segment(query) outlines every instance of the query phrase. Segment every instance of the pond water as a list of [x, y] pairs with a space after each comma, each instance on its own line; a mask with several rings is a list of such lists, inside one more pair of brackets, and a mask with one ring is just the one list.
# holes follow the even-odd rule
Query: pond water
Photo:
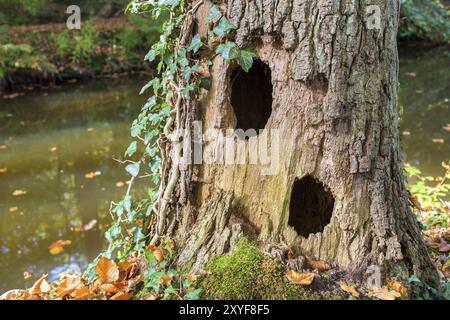
[[[104, 245], [103, 233], [111, 221], [109, 214], [110, 200], [119, 200], [125, 193], [127, 176], [121, 165], [112, 158], [119, 159], [130, 142], [129, 127], [145, 98], [138, 95], [140, 88], [146, 81], [142, 77], [122, 80], [102, 80], [45, 91], [37, 91], [14, 99], [0, 100], [0, 293], [9, 289], [30, 286], [42, 273], [49, 273], [50, 279], [55, 279], [58, 273], [66, 270], [81, 271], [100, 252]], [[421, 169], [426, 174], [441, 174], [440, 163], [445, 160], [450, 160], [450, 133], [442, 128], [450, 122], [449, 94], [450, 72], [449, 58], [442, 49], [432, 50], [409, 49], [401, 50], [400, 93], [400, 102], [403, 112], [401, 132], [405, 132], [402, 138], [407, 161]], [[71, 244], [65, 247], [64, 251], [56, 255], [50, 254], [48, 247], [57, 240], [70, 240]], [[86, 226], [91, 230], [79, 232], [80, 226]], [[433, 143], [433, 139], [443, 139], [445, 143]], [[23, 272], [28, 272], [32, 277], [25, 280]]]

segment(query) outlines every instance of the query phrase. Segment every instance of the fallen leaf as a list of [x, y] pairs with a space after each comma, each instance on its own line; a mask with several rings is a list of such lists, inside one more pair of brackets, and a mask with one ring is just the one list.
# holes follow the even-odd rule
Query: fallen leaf
[[8, 147], [4, 144], [0, 144], [0, 150], [3, 150], [7, 148]]
[[394, 300], [401, 297], [400, 293], [394, 290], [390, 290], [385, 286], [381, 288], [377, 288], [369, 290], [368, 291], [368, 296], [371, 297], [375, 297], [382, 300]]
[[84, 286], [81, 287], [76, 289], [72, 294], [73, 297], [77, 300], [88, 300], [91, 296], [92, 298], [93, 294], [88, 287]]
[[189, 282], [195, 282], [198, 278], [200, 276], [196, 275], [187, 275], [186, 278]]
[[438, 139], [432, 139], [432, 142], [436, 144], [444, 144], [445, 142], [445, 140], [444, 139], [440, 139], [436, 138]]
[[328, 270], [332, 269], [331, 265], [324, 261], [317, 261], [309, 260], [308, 263], [310, 268], [314, 270], [318, 270], [320, 272], [328, 271]]
[[404, 74], [407, 76], [412, 77], [416, 77], [417, 75], [417, 73], [413, 72], [408, 72]]
[[293, 270], [289, 270], [286, 275], [288, 279], [291, 283], [307, 286], [311, 284], [313, 282], [315, 275], [314, 273], [298, 273]]
[[125, 183], [121, 181], [120, 181], [116, 183], [116, 187], [120, 188], [125, 186]]
[[130, 300], [132, 299], [132, 295], [129, 293], [122, 292], [118, 292], [118, 293], [111, 297], [110, 300]]
[[70, 245], [72, 242], [69, 240], [58, 240], [50, 245], [48, 248], [49, 252], [53, 255], [55, 255], [59, 254], [64, 251], [64, 247]]
[[438, 248], [440, 252], [445, 253], [449, 251], [450, 251], [450, 246], [442, 237], [440, 240], [440, 243]]
[[402, 135], [403, 133], [403, 136], [410, 136], [411, 134], [411, 132], [409, 131], [403, 131]]
[[5, 293], [0, 296], [0, 300], [29, 300], [31, 296], [28, 290], [19, 290], [15, 289], [17, 290], [11, 290]]
[[51, 287], [50, 285], [46, 280], [46, 279], [48, 276], [49, 275], [45, 274], [37, 281], [35, 283], [30, 290], [30, 294], [40, 296], [40, 295], [49, 293], [51, 291]]
[[16, 190], [11, 194], [14, 196], [21, 196], [27, 194], [27, 191], [23, 190]]
[[160, 280], [160, 284], [161, 284], [165, 286], [167, 286], [171, 284], [172, 282], [172, 277], [168, 276], [169, 275], [164, 275]]
[[99, 288], [100, 290], [105, 292], [107, 293], [114, 294], [120, 291], [115, 285], [108, 283], [104, 283], [106, 284], [102, 284]]
[[8, 170], [7, 168], [0, 168], [0, 174], [6, 173]]
[[94, 128], [88, 128], [87, 131], [90, 132], [94, 131]]
[[56, 290], [56, 296], [59, 298], [64, 298], [69, 295], [70, 295], [79, 287], [81, 283], [81, 279], [77, 276], [66, 276], [60, 283], [57, 289]]
[[48, 150], [51, 152], [56, 152], [57, 151], [57, 147], [52, 147]]
[[360, 295], [360, 294], [353, 286], [349, 285], [342, 281], [340, 281], [339, 284], [341, 289], [346, 292], [352, 295], [353, 296], [358, 298]]
[[446, 124], [443, 128], [445, 131], [450, 132], [450, 123], [448, 124]]
[[50, 254], [55, 255], [57, 255], [63, 252], [64, 250], [65, 249], [61, 246], [56, 246], [58, 247], [53, 247], [49, 249]]
[[32, 276], [29, 272], [25, 271], [23, 274], [24, 279], [27, 280], [31, 278]]
[[16, 205], [15, 207], [11, 207], [9, 208], [9, 212], [11, 212], [12, 213], [17, 211], [18, 209], [18, 208]]
[[392, 279], [387, 279], [387, 283], [389, 287], [390, 287], [397, 292], [401, 294], [402, 297], [408, 297], [408, 291], [406, 287], [401, 283]]
[[87, 179], [92, 179], [102, 174], [101, 173], [100, 171], [99, 171], [95, 171], [97, 172], [90, 172], [85, 174], [84, 177]]
[[117, 281], [119, 277], [119, 269], [115, 262], [110, 260], [103, 256], [102, 256], [94, 270], [96, 273], [100, 278], [103, 283], [111, 283]]

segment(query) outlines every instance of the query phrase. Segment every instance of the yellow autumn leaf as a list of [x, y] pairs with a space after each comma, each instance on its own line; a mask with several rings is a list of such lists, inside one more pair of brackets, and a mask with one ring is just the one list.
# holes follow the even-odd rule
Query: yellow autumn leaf
[[390, 290], [385, 286], [383, 286], [385, 287], [372, 289], [368, 291], [368, 296], [371, 297], [375, 297], [382, 300], [394, 300], [401, 297], [400, 293], [394, 290]]
[[94, 270], [96, 273], [100, 278], [103, 283], [112, 283], [118, 280], [119, 278], [119, 269], [115, 262], [110, 260], [103, 256], [102, 256], [100, 260], [98, 262]]
[[308, 263], [310, 268], [314, 270], [318, 270], [320, 272], [328, 271], [328, 270], [332, 269], [331, 265], [324, 261], [319, 261], [309, 260]]
[[315, 275], [314, 273], [300, 273], [293, 271], [295, 270], [289, 270], [286, 275], [288, 279], [291, 283], [307, 286], [311, 284], [313, 282]]
[[30, 290], [30, 294], [39, 296], [43, 294], [45, 294], [51, 291], [51, 287], [49, 283], [45, 280], [48, 276], [49, 275], [45, 274], [38, 280], [35, 283]]
[[346, 292], [352, 295], [353, 296], [358, 298], [360, 295], [360, 294], [353, 286], [349, 285], [342, 281], [340, 281], [339, 284], [341, 289]]
[[401, 294], [402, 297], [408, 297], [408, 291], [406, 287], [401, 283], [392, 279], [387, 279], [387, 283], [389, 287]]

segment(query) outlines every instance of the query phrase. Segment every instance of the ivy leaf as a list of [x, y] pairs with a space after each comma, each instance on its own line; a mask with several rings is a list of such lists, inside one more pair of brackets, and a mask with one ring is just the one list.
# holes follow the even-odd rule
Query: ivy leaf
[[193, 52], [194, 54], [198, 52], [198, 51], [203, 45], [200, 35], [196, 34], [193, 38], [190, 45], [189, 46], [188, 50]]
[[253, 60], [256, 56], [257, 55], [253, 52], [248, 50], [242, 50], [239, 52], [238, 59], [238, 63], [242, 68], [244, 71], [248, 73], [253, 64]]
[[223, 15], [220, 9], [217, 5], [213, 5], [215, 6], [212, 6], [208, 15], [207, 20], [207, 21], [211, 23], [215, 23], [221, 19]]
[[236, 44], [233, 42], [229, 41], [224, 44], [220, 44], [216, 49], [216, 53], [220, 55], [228, 62], [229, 62], [239, 56], [239, 51]]
[[131, 211], [132, 201], [132, 197], [129, 195], [125, 197], [123, 201], [125, 210], [129, 213]]
[[155, 60], [157, 55], [157, 51], [153, 49], [151, 49], [146, 55], [144, 59], [144, 61], [146, 61], [151, 62]]
[[225, 17], [222, 17], [220, 20], [218, 25], [213, 29], [213, 33], [217, 36], [221, 38], [222, 38], [228, 35], [231, 30], [233, 30], [237, 29], [235, 25], [231, 24]]
[[130, 157], [136, 152], [137, 148], [137, 142], [135, 141], [133, 141], [129, 146], [125, 153], [125, 154], [126, 157]]
[[128, 173], [134, 177], [137, 177], [139, 173], [140, 169], [140, 164], [138, 163], [134, 163], [127, 165], [125, 169]]

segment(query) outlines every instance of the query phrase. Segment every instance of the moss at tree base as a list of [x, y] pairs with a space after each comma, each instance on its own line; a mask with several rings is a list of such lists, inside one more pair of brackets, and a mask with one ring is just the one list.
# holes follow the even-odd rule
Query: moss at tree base
[[208, 273], [200, 279], [199, 285], [202, 290], [202, 299], [245, 300], [304, 300], [327, 299], [341, 299], [341, 296], [328, 292], [324, 293], [310, 288], [304, 287], [290, 283], [285, 276], [285, 271], [283, 265], [279, 262], [271, 259], [260, 252], [256, 245], [243, 237], [238, 243], [236, 248], [231, 255], [223, 255], [212, 258], [205, 267]]

